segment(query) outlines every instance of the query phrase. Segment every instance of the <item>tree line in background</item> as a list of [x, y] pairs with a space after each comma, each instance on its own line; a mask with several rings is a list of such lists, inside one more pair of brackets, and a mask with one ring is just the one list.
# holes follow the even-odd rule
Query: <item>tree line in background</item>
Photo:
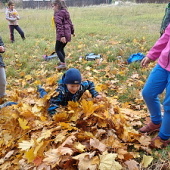
[[[168, 0], [66, 0], [67, 7], [68, 6], [87, 6], [92, 5], [109, 4], [114, 3], [116, 1], [124, 1], [122, 2], [129, 1], [139, 3], [167, 3], [170, 1]], [[17, 7], [26, 8], [46, 8], [51, 7], [51, 3], [50, 1], [40, 0], [29, 0], [25, 1], [21, 0], [13, 0], [15, 3]], [[10, 0], [0, 0], [0, 7], [1, 7], [5, 6], [8, 2]]]

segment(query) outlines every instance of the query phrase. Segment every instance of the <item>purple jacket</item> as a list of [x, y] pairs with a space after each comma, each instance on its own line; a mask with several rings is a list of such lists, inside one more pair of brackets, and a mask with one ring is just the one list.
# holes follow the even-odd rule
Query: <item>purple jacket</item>
[[160, 66], [168, 71], [170, 71], [170, 23], [169, 25], [166, 29], [164, 34], [159, 38], [155, 44], [150, 50], [147, 55], [150, 59], [154, 60], [158, 59], [158, 63]]
[[62, 9], [60, 10], [56, 12], [55, 11], [54, 18], [54, 19], [56, 27], [56, 39], [60, 41], [61, 39], [61, 37], [65, 37], [67, 42], [71, 41], [71, 34], [74, 34], [74, 28], [72, 22], [70, 18], [69, 12], [65, 9]]

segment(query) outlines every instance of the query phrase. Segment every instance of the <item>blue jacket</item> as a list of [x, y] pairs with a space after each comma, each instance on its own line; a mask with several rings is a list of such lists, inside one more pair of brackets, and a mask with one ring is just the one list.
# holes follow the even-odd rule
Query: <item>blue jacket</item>
[[50, 107], [48, 109], [49, 114], [52, 115], [56, 113], [56, 109], [59, 108], [59, 105], [66, 106], [68, 103], [68, 101], [76, 101], [74, 102], [78, 101], [86, 90], [89, 90], [90, 94], [91, 92], [92, 97], [95, 97], [100, 94], [95, 90], [94, 83], [90, 81], [85, 81], [81, 82], [80, 87], [80, 89], [74, 94], [70, 93], [68, 90], [66, 85], [62, 83], [62, 80], [60, 80], [58, 88], [56, 90], [58, 93], [58, 95], [54, 97], [53, 96], [50, 100]]

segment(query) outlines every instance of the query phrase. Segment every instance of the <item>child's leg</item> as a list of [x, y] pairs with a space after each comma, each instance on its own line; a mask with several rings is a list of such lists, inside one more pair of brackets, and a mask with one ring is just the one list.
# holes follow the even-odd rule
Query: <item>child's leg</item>
[[165, 99], [163, 103], [164, 109], [164, 115], [162, 121], [162, 123], [159, 134], [158, 135], [160, 138], [166, 140], [170, 138], [170, 130], [169, 126], [170, 122], [170, 71], [169, 73], [168, 80], [166, 88], [166, 92]]
[[162, 120], [161, 112], [160, 101], [158, 97], [158, 95], [162, 93], [164, 90], [167, 84], [167, 71], [159, 66], [160, 65], [156, 65], [154, 69], [151, 72], [146, 83], [142, 92], [143, 97], [146, 103], [150, 113], [151, 119], [154, 124], [160, 124]]
[[64, 47], [65, 47], [67, 43], [63, 43], [57, 40], [56, 42], [55, 49], [56, 52], [59, 58], [62, 63], [65, 63], [65, 58]]
[[63, 55], [65, 59], [65, 55], [64, 48], [65, 47], [67, 43], [63, 44], [62, 44], [61, 48], [61, 52]]
[[4, 67], [0, 67], [0, 97], [3, 97], [5, 95], [6, 87], [6, 79], [5, 68]]
[[10, 33], [10, 38], [11, 42], [14, 42], [15, 41], [14, 36], [14, 25], [9, 25]]
[[18, 32], [24, 41], [25, 37], [24, 33], [21, 28], [17, 25], [16, 27], [15, 25], [15, 28]]

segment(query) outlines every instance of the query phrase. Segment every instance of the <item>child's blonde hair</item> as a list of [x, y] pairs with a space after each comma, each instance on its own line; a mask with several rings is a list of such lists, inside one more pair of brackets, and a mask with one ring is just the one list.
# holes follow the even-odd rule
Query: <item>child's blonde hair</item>
[[52, 0], [52, 5], [54, 5], [54, 6], [58, 5], [59, 9], [61, 9], [65, 8], [66, 10], [67, 6], [64, 0], [54, 0], [53, 2]]

